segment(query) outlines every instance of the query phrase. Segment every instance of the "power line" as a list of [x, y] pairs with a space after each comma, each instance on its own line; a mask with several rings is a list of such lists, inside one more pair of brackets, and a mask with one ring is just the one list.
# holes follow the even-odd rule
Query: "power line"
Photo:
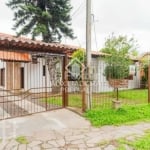
[[91, 14], [93, 18], [93, 23], [94, 35], [95, 42], [96, 50], [98, 50], [97, 38], [96, 33], [95, 20], [94, 14]]
[[94, 38], [95, 42], [96, 50], [98, 50], [98, 46], [97, 39], [96, 29], [95, 22], [96, 22], [93, 8], [93, 1], [91, 4], [92, 14], [91, 14], [93, 22], [93, 26], [94, 34]]
[[85, 6], [85, 1], [83, 1], [76, 10], [72, 13], [71, 17], [73, 17], [79, 12], [80, 8]]

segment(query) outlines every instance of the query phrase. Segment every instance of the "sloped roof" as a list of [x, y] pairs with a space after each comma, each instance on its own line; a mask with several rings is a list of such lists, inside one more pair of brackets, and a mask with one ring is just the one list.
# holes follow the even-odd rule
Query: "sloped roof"
[[[110, 54], [105, 53], [98, 51], [93, 51], [91, 52], [92, 56], [98, 57], [102, 56], [100, 57], [106, 56], [110, 56]], [[129, 58], [134, 61], [139, 61], [139, 58], [135, 56], [131, 56], [130, 54]]]
[[142, 54], [141, 53], [140, 59], [143, 59], [145, 57], [149, 57], [150, 59], [150, 52], [146, 52]]
[[93, 51], [90, 53], [94, 56], [108, 56], [109, 54], [98, 51]]
[[40, 41], [35, 40], [37, 41], [35, 41], [27, 38], [21, 37], [17, 37], [12, 35], [1, 33], [0, 34], [0, 49], [15, 50], [25, 51], [29, 51], [32, 52], [30, 51], [36, 52], [40, 51], [41, 52], [47, 52], [61, 54], [71, 53], [76, 50], [79, 48], [74, 46], [68, 45], [57, 43], [47, 43]]
[[9, 52], [5, 51], [0, 51], [0, 60], [9, 61], [13, 61], [26, 62], [30, 62], [32, 59], [30, 54], [26, 53], [13, 52], [7, 51]]

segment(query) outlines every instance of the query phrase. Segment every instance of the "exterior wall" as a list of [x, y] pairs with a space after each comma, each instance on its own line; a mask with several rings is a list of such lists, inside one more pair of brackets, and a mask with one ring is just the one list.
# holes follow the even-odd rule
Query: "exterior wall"
[[[45, 76], [43, 76], [43, 65], [47, 66], [45, 64], [45, 63], [44, 59], [40, 58], [39, 58], [37, 63], [35, 64], [31, 62], [32, 63], [22, 63], [22, 65], [20, 66], [24, 67], [24, 90], [30, 90], [28, 91], [33, 93], [38, 92], [45, 92], [46, 90], [48, 91], [52, 90], [50, 88], [51, 84], [49, 78], [50, 80], [49, 73], [47, 67], [44, 68], [46, 69], [45, 72]], [[44, 88], [47, 87], [47, 89]]]
[[110, 87], [108, 81], [107, 81], [105, 76], [104, 75], [104, 71], [106, 66], [105, 62], [98, 57], [99, 58], [92, 58], [92, 65], [94, 73], [92, 74], [94, 75], [93, 80], [92, 86], [93, 90], [93, 92], [103, 92], [112, 91], [113, 89], [114, 88]]
[[20, 65], [22, 65], [18, 62], [13, 62], [9, 61], [11, 62], [0, 61], [0, 69], [3, 69], [4, 67], [5, 71], [5, 75], [4, 79], [5, 81], [4, 86], [1, 86], [1, 88], [9, 90], [20, 89], [20, 84], [21, 86], [20, 81]]
[[6, 75], [5, 81], [6, 85], [5, 83], [6, 86], [5, 86], [7, 90], [20, 89], [21, 83], [21, 81], [20, 74], [21, 76], [20, 71], [20, 66], [21, 66], [20, 62], [6, 62], [6, 67], [5, 71], [6, 69], [6, 73], [5, 77]]
[[[109, 84], [104, 75], [104, 71], [106, 66], [105, 62], [100, 58], [92, 58], [92, 64], [94, 72], [93, 82], [92, 86], [93, 84], [93, 92], [103, 92], [112, 91], [113, 89]], [[133, 75], [133, 80], [129, 80], [128, 83], [128, 89], [140, 88], [140, 74], [139, 63], [136, 63], [132, 65], [135, 65], [136, 71]]]
[[[24, 67], [24, 79], [25, 81], [24, 86], [24, 90], [30, 90], [28, 91], [34, 93], [41, 92], [46, 92], [44, 91], [50, 92], [52, 91], [52, 87], [50, 79], [50, 76], [47, 65], [44, 58], [38, 58], [38, 63], [35, 64], [31, 62], [32, 63], [22, 63], [22, 65], [20, 66]], [[43, 74], [43, 65], [45, 65], [45, 77]], [[62, 65], [60, 65], [60, 69], [62, 69]]]
[[[96, 93], [101, 92], [105, 92], [112, 91], [115, 90], [111, 87], [106, 79], [105, 74], [104, 76], [104, 71], [106, 66], [105, 62], [99, 57], [92, 57], [92, 62], [90, 67], [91, 67], [93, 71], [92, 84], [92, 91]], [[140, 88], [140, 74], [139, 63], [136, 63], [132, 65], [135, 66], [136, 70], [136, 71], [133, 75], [133, 79], [128, 81], [128, 88], [125, 89], [129, 89]], [[69, 92], [76, 92], [80, 91], [79, 85], [77, 81], [69, 81]]]
[[133, 75], [133, 80], [129, 80], [129, 89], [140, 88], [140, 67], [139, 62], [135, 62], [137, 63], [134, 63], [135, 69], [135, 73]]
[[[24, 89], [25, 91], [29, 90], [29, 92], [43, 92], [48, 91], [48, 92], [52, 91], [51, 83], [50, 78], [49, 72], [46, 64], [45, 63], [45, 59], [41, 58], [38, 58], [38, 63], [34, 64], [32, 62], [28, 63], [10, 62], [6, 62], [0, 61], [0, 69], [5, 68], [5, 86], [0, 88], [4, 88], [9, 90], [16, 89], [20, 89], [21, 85], [21, 79], [20, 77], [21, 75], [20, 70], [22, 66], [24, 69]], [[92, 62], [91, 66], [93, 69], [93, 79], [92, 86], [93, 92], [101, 92], [112, 91], [113, 89], [109, 84], [104, 75], [104, 70], [106, 66], [105, 62], [100, 58], [92, 58]], [[129, 80], [128, 89], [139, 88], [140, 86], [140, 74], [139, 63], [135, 63], [136, 68], [136, 72], [133, 76], [133, 80]], [[69, 92], [73, 92], [80, 91], [79, 85], [77, 81], [70, 81], [69, 84]], [[45, 67], [46, 73], [44, 77], [43, 73], [43, 65], [45, 65]], [[62, 67], [59, 68], [62, 69]]]

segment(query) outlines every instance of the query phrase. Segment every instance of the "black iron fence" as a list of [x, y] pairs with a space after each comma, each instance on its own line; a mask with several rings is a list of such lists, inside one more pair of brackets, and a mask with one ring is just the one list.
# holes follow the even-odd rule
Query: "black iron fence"
[[[144, 69], [140, 66], [139, 62], [135, 62], [130, 66], [128, 68], [128, 76], [122, 80], [121, 75], [117, 80], [108, 78], [105, 74], [105, 70], [106, 66], [105, 62], [98, 59], [99, 60], [94, 60], [92, 66], [91, 64], [92, 72], [92, 76], [91, 80], [85, 80], [83, 81], [79, 80], [73, 81], [69, 81], [69, 101], [68, 103], [70, 107], [85, 107], [84, 102], [88, 103], [87, 93], [86, 89], [90, 81], [91, 92], [90, 94], [91, 98], [90, 100], [91, 106], [91, 108], [111, 108], [112, 106], [112, 102], [115, 101], [121, 101], [121, 105], [134, 105], [148, 103], [148, 98], [149, 100], [148, 93], [150, 86], [149, 88], [148, 80], [147, 80], [143, 82], [143, 78], [142, 69]], [[83, 88], [83, 82], [85, 83], [86, 87]], [[115, 73], [115, 70], [113, 70], [113, 73]], [[111, 77], [111, 72], [109, 72], [109, 73]], [[83, 93], [85, 94], [83, 97]]]
[[0, 120], [5, 119], [37, 113], [51, 110], [61, 108], [63, 107], [63, 98], [62, 94], [63, 90], [62, 91], [63, 86], [62, 82], [63, 74], [62, 75], [63, 56], [55, 55], [50, 55], [42, 53], [19, 53], [14, 52], [12, 53], [4, 51], [0, 53], [1, 57], [0, 64]]

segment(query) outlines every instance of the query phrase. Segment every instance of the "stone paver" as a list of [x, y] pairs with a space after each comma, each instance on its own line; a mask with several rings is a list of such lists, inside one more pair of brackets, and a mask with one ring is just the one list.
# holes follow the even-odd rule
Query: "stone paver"
[[[126, 125], [120, 126], [106, 126], [99, 128], [95, 128], [88, 125], [83, 127], [82, 125], [80, 128], [79, 124], [75, 129], [75, 125], [71, 126], [71, 122], [69, 120], [69, 126], [65, 125], [65, 128], [52, 128], [54, 129], [48, 128], [43, 128], [45, 127], [41, 126], [41, 131], [39, 127], [38, 130], [33, 130], [30, 135], [26, 135], [25, 136], [28, 141], [28, 144], [22, 144], [17, 142], [15, 137], [5, 137], [5, 142], [2, 136], [1, 138], [2, 140], [0, 143], [0, 150], [116, 150], [117, 148], [116, 140], [123, 137], [130, 141], [134, 141], [135, 137], [139, 137], [143, 135], [145, 131], [149, 129], [150, 131], [150, 123], [146, 122], [142, 122], [138, 124], [125, 126]], [[127, 145], [125, 145], [126, 149], [128, 150], [132, 150], [132, 148]], [[24, 136], [24, 135], [20, 135], [20, 136]], [[15, 136], [18, 137], [19, 135]]]
[[26, 150], [27, 149], [27, 145], [25, 144], [20, 144], [18, 149], [21, 150]]
[[[133, 141], [135, 136], [135, 135], [139, 136], [143, 135], [144, 131], [145, 130], [150, 129], [150, 123], [141, 123], [137, 125], [128, 126], [112, 127], [113, 126], [108, 127], [96, 128], [91, 129], [92, 127], [89, 128], [89, 130], [82, 128], [81, 130], [80, 128], [74, 129], [65, 129], [58, 131], [54, 131], [44, 132], [44, 133], [46, 137], [51, 137], [47, 140], [48, 139], [44, 140], [43, 139], [39, 140], [39, 137], [33, 136], [35, 137], [25, 137], [30, 140], [29, 144], [22, 144], [18, 143], [15, 139], [8, 140], [10, 139], [7, 139], [4, 144], [3, 140], [0, 144], [0, 150], [49, 150], [47, 149], [54, 150], [102, 150], [100, 149], [107, 150], [116, 150], [116, 145], [112, 145], [114, 144], [108, 142], [108, 143], [104, 145], [106, 146], [99, 144], [104, 141], [114, 140], [122, 137], [126, 137], [126, 139]], [[128, 150], [132, 149], [129, 146], [125, 145], [125, 146]], [[107, 134], [104, 132], [107, 128]], [[70, 132], [70, 134], [65, 134], [66, 132]], [[53, 139], [51, 135], [48, 135], [52, 133], [53, 137]], [[142, 129], [141, 126], [145, 126]], [[33, 135], [39, 135], [37, 134], [39, 133], [35, 134]], [[120, 131], [124, 130], [124, 132]], [[61, 133], [61, 136], [57, 136], [60, 135]], [[141, 129], [140, 130], [140, 131], [137, 130]], [[81, 134], [78, 133], [83, 133]], [[117, 136], [114, 135], [116, 134]], [[43, 134], [42, 137], [44, 136]]]
[[43, 141], [36, 140], [38, 141], [33, 141], [27, 145], [32, 148], [33, 147], [35, 147], [43, 143], [41, 142]]

